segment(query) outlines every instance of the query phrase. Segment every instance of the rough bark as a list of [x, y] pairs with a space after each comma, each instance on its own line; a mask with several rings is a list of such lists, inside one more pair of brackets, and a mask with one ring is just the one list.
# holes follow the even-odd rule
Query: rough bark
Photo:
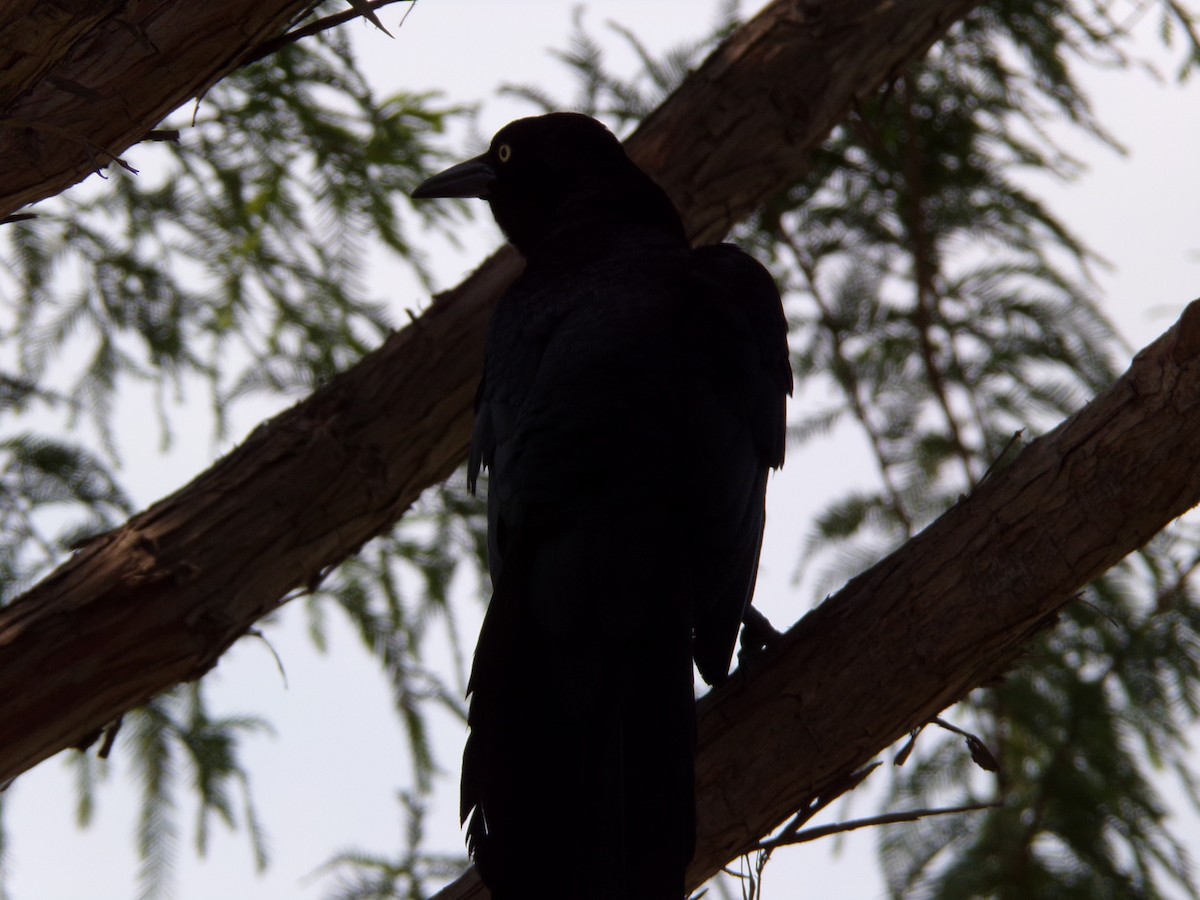
[[[699, 886], [790, 816], [831, 790], [880, 751], [980, 685], [1006, 672], [1033, 635], [1053, 624], [1059, 611], [1085, 584], [1141, 545], [1200, 500], [1200, 303], [1191, 303], [1176, 326], [1139, 354], [1128, 372], [1104, 393], [1049, 434], [1030, 444], [1007, 469], [994, 476], [917, 536], [800, 620], [772, 649], [764, 661], [700, 702], [697, 784], [699, 847], [688, 878], [690, 889]], [[434, 900], [462, 900], [489, 896], [473, 870], [434, 896]]]
[[165, 116], [233, 70], [256, 47], [278, 33], [310, 4], [305, 0], [226, 0], [198, 3], [181, 0], [154, 0], [132, 3], [121, 0], [0, 0], [0, 173], [0, 220], [23, 206], [58, 193], [105, 166], [145, 136]]
[[[718, 239], [734, 221], [803, 167], [803, 152], [843, 116], [853, 98], [867, 94], [904, 63], [921, 54], [952, 23], [978, 4], [980, 0], [950, 0], [936, 5], [910, 0], [778, 0], [738, 32], [653, 115], [631, 142], [631, 152], [673, 193], [699, 241]], [[0, 172], [0, 219], [27, 204], [52, 196], [105, 166], [147, 135], [167, 114], [232, 71], [310, 5], [306, 0], [225, 0], [201, 4], [177, 0], [131, 3], [120, 0], [0, 0]]]
[[[309, 399], [258, 428], [244, 444], [190, 484], [83, 549], [39, 585], [0, 612], [0, 688], [6, 696], [0, 720], [0, 782], [65, 747], [81, 744], [121, 713], [174, 684], [203, 674], [253, 622], [396, 521], [424, 488], [446, 477], [465, 456], [485, 323], [493, 301], [519, 270], [513, 251], [504, 249], [455, 290], [440, 296], [425, 315]], [[693, 235], [713, 238], [804, 168], [803, 152], [817, 143], [860, 94], [873, 90], [896, 68], [923, 51], [950, 23], [975, 5], [975, 0], [930, 5], [916, 0], [779, 0], [730, 38], [651, 118], [632, 140], [633, 151], [677, 198]], [[111, 27], [110, 40], [125, 34], [123, 27]]]
[[[1200, 312], [1193, 305], [1174, 329], [1141, 354], [1121, 381], [911, 542], [797, 624], [765, 662], [701, 704], [699, 769], [700, 843], [690, 880], [696, 884], [886, 745], [1010, 665], [1021, 647], [1078, 589], [1200, 499], [1200, 430], [1193, 428], [1200, 394]], [[239, 448], [187, 487], [86, 548], [22, 599], [0, 612], [0, 781], [91, 735], [115, 716], [176, 682], [201, 675], [252, 622], [396, 520], [423, 488], [446, 476], [464, 456], [483, 327], [492, 302], [520, 265], [504, 251], [374, 354], [309, 400], [261, 427]], [[927, 45], [975, 3], [835, 2], [777, 2], [721, 49], [631, 140], [631, 151], [673, 194], [697, 239], [710, 240], [804, 167], [803, 156], [854, 102]], [[138, 4], [139, 27], [118, 18], [120, 4], [87, 4], [43, 27], [41, 55], [15, 50], [14, 16], [36, 4], [11, 2], [0, 10], [0, 162], [7, 174], [0, 212], [54, 192], [139, 138], [168, 110], [235, 65], [239, 53], [275, 31], [298, 4], [214, 4], [212, 26], [197, 27], [195, 4]], [[470, 874], [438, 896], [483, 898], [487, 894]], [[219, 34], [220, 54], [191, 47], [193, 36]], [[143, 45], [145, 68], [113, 66]], [[37, 16], [57, 16], [70, 6], [37, 4]]]
[[1006, 470], [991, 478], [903, 547], [857, 578], [794, 626], [760, 670], [701, 704], [699, 785], [700, 847], [692, 873], [697, 885], [750, 845], [745, 835], [762, 835], [875, 754], [975, 688], [1006, 672], [1033, 635], [1050, 626], [1079, 590], [1200, 501], [1200, 303], [1189, 305], [1176, 325], [1136, 357], [1129, 370], [1105, 392], [1050, 433], [1030, 444]]
[[[1200, 499], [1200, 430], [1193, 427], [1200, 390], [1200, 311], [1191, 306], [1178, 326], [1143, 353], [1121, 381], [902, 549], [801, 621], [763, 664], [702, 703], [699, 766], [700, 846], [691, 876], [698, 883], [852, 768], [977, 685], [1009, 667], [1018, 650], [1083, 585]], [[486, 312], [520, 264], [504, 251], [374, 354], [303, 403], [260, 427], [243, 445], [189, 485], [88, 547], [0, 615], [0, 781], [91, 735], [123, 711], [173, 684], [200, 675], [259, 617], [396, 520], [423, 488], [446, 476], [463, 457]], [[722, 47], [631, 139], [632, 152], [671, 191], [698, 239], [711, 239], [804, 168], [803, 155], [848, 109], [976, 3], [792, 1], [776, 3]], [[137, 4], [145, 23], [134, 29], [114, 11], [124, 5], [42, 5], [10, 2], [0, 10], [0, 100], [0, 164], [6, 168], [7, 209], [78, 179], [101, 147], [118, 154], [173, 106], [233, 66], [239, 51], [277, 29], [286, 5], [211, 3], [224, 22], [198, 28], [195, 3]], [[58, 17], [39, 39], [44, 59], [15, 51], [15, 12]], [[164, 56], [125, 85], [107, 79], [115, 61], [148, 50]], [[220, 53], [186, 54], [189, 37], [222, 28]], [[470, 875], [441, 897], [485, 896]], [[81, 87], [125, 104], [80, 103]], [[14, 110], [43, 125], [13, 127]], [[45, 137], [70, 134], [71, 154]]]

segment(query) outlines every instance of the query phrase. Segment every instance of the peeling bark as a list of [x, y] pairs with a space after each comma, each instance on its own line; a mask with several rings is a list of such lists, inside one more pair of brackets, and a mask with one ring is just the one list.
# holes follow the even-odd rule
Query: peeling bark
[[[912, 728], [1012, 665], [1018, 651], [1084, 585], [1200, 500], [1200, 310], [1193, 304], [1174, 328], [1141, 354], [1123, 378], [922, 533], [798, 623], [760, 664], [701, 702], [698, 773], [699, 849], [688, 880], [697, 885], [794, 811]], [[242, 445], [190, 484], [89, 545], [0, 615], [0, 782], [63, 748], [87, 742], [121, 713], [178, 682], [199, 677], [258, 619], [395, 521], [424, 488], [447, 476], [465, 456], [484, 328], [492, 303], [520, 268], [514, 253], [504, 249], [408, 328], [304, 402], [259, 427]], [[779, 0], [731, 38], [630, 139], [631, 152], [673, 194], [696, 240], [712, 240], [805, 168], [805, 155], [848, 110], [976, 5], [975, 0], [931, 4], [914, 0]], [[0, 0], [0, 216], [75, 181], [146, 133], [166, 112], [236, 66], [239, 56], [278, 30], [300, 3], [42, 3]], [[470, 872], [439, 895], [443, 899], [487, 896]]]
[[[688, 880], [696, 886], [792, 813], [893, 742], [981, 684], [1006, 671], [1032, 635], [1049, 626], [1074, 593], [1200, 500], [1200, 307], [1192, 304], [1175, 327], [1143, 352], [1115, 385], [1020, 456], [917, 537], [796, 624], [765, 660], [701, 702], [698, 777], [700, 846]], [[424, 488], [446, 477], [465, 456], [484, 328], [491, 306], [521, 265], [511, 250], [502, 250], [459, 287], [439, 297], [426, 315], [306, 401], [259, 427], [244, 444], [189, 485], [95, 541], [0, 615], [0, 782], [65, 747], [84, 743], [121, 713], [178, 682], [200, 677], [256, 620], [395, 522]], [[630, 152], [672, 193], [697, 241], [711, 240], [804, 170], [806, 153], [862, 97], [926, 48], [976, 0], [931, 4], [910, 0], [779, 0], [725, 43], [630, 139]], [[0, 214], [61, 189], [144, 135], [167, 111], [236, 66], [239, 56], [276, 32], [300, 4], [79, 4], [0, 1], [0, 164], [6, 172]], [[487, 896], [472, 873], [437, 895], [443, 899]]]
[[[800, 620], [771, 649], [765, 660], [700, 701], [697, 771], [698, 844], [687, 881], [695, 889], [793, 814], [829, 792], [837, 793], [846, 775], [965, 695], [1010, 670], [1019, 653], [1037, 633], [1053, 625], [1060, 611], [1087, 583], [1143, 544], [1200, 500], [1200, 303], [1196, 300], [1173, 328], [1140, 353], [1119, 381], [1057, 429], [1028, 445], [1009, 467], [991, 477], [930, 526]], [[488, 897], [473, 869], [434, 896], [436, 900]]]
[[[519, 257], [505, 247], [457, 288], [438, 297], [426, 314], [305, 401], [260, 426], [235, 450], [191, 483], [87, 546], [43, 581], [0, 612], [0, 783], [66, 747], [84, 744], [115, 717], [175, 684], [201, 676], [252, 624], [374, 536], [388, 530], [423, 489], [447, 477], [465, 457], [487, 316], [497, 297], [520, 269]], [[631, 151], [676, 197], [693, 237], [710, 240], [803, 170], [805, 149], [815, 146], [859, 96], [874, 89], [907, 60], [921, 54], [956, 17], [972, 9], [977, 0], [929, 4], [916, 0], [779, 0], [732, 36], [657, 110], [631, 140]], [[76, 42], [72, 65], [83, 65], [76, 55], [133, 33], [104, 19], [89, 26], [92, 44]], [[211, 64], [200, 70], [191, 90], [199, 89], [220, 70]], [[248, 27], [224, 3], [234, 32]], [[155, 5], [164, 21], [171, 3]]]
[[0, 220], [23, 206], [58, 193], [111, 163], [171, 112], [238, 67], [256, 47], [275, 35], [310, 5], [304, 0], [227, 0], [199, 3], [176, 0], [56, 0], [0, 0], [0, 173]]

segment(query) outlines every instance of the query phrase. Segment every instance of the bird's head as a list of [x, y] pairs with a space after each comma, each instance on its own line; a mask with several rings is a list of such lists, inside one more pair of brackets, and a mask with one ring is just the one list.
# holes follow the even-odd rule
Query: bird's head
[[588, 116], [562, 112], [516, 120], [499, 130], [486, 152], [429, 178], [412, 192], [412, 198], [481, 198], [487, 200], [503, 233], [527, 257], [554, 236], [571, 234], [576, 240], [587, 236], [579, 233], [616, 224], [638, 224], [664, 228], [684, 236], [679, 216], [663, 191], [629, 159], [619, 141], [605, 126]]

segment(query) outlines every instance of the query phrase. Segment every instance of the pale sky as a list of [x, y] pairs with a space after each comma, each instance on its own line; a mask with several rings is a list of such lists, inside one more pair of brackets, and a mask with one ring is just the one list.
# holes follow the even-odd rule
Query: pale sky
[[[402, 738], [381, 673], [345, 627], [333, 627], [331, 652], [322, 658], [310, 646], [301, 609], [286, 609], [268, 634], [288, 673], [286, 687], [271, 655], [259, 641], [239, 642], [210, 677], [214, 714], [258, 713], [272, 723], [278, 735], [252, 738], [243, 750], [274, 862], [263, 877], [255, 874], [246, 836], [215, 827], [206, 860], [197, 861], [190, 845], [194, 807], [182, 789], [177, 897], [181, 900], [320, 898], [327, 883], [305, 877], [335, 853], [351, 849], [388, 856], [402, 846], [401, 816], [395, 795], [408, 771]], [[1126, 159], [1073, 138], [1092, 171], [1073, 186], [1039, 186], [1048, 205], [1116, 268], [1097, 273], [1104, 304], [1135, 349], [1167, 328], [1187, 302], [1200, 294], [1200, 235], [1195, 225], [1200, 172], [1193, 162], [1200, 142], [1200, 88], [1156, 85], [1141, 73], [1093, 73], [1087, 77], [1100, 119], [1131, 151]], [[351, 25], [370, 79], [380, 92], [440, 89], [451, 102], [483, 102], [479, 125], [485, 136], [530, 108], [492, 96], [499, 82], [539, 84], [570, 97], [575, 86], [544, 50], [564, 45], [574, 5], [553, 0], [498, 3], [493, 0], [423, 0], [398, 31], [399, 7], [381, 11], [394, 42], [364, 25]], [[62, 760], [52, 759], [20, 778], [5, 798], [13, 900], [125, 900], [134, 896], [137, 863], [132, 845], [136, 798], [117, 740], [115, 773], [100, 793], [97, 823], [83, 833], [74, 831], [73, 788]], [[787, 469], [771, 483], [771, 511], [757, 603], [779, 626], [790, 624], [809, 607], [809, 595], [789, 582], [810, 513], [872, 467], [853, 436], [842, 444], [811, 444], [790, 457]], [[767, 871], [764, 900], [867, 900], [883, 896], [870, 831], [845, 837], [835, 859], [830, 841], [779, 853]], [[213, 460], [209, 439], [181, 440], [167, 457], [157, 455], [157, 437], [141, 432], [139, 403], [126, 403], [120, 433], [128, 434], [125, 477], [141, 506], [184, 484]], [[707, 32], [716, 4], [691, 0], [606, 0], [587, 15], [594, 36], [603, 36], [608, 18], [631, 27], [651, 48], [660, 49]], [[463, 847], [456, 818], [458, 765], [463, 727], [443, 716], [435, 740], [445, 772], [439, 783], [438, 810], [428, 821], [429, 847], [457, 851]], [[496, 230], [486, 224], [462, 235], [466, 251], [435, 247], [434, 268], [443, 287], [469, 272], [498, 241]], [[418, 287], [382, 265], [375, 278], [398, 312], [427, 302]], [[850, 814], [839, 810], [817, 824], [874, 812], [870, 798], [856, 798]], [[239, 437], [271, 410], [242, 411], [233, 432]], [[205, 392], [193, 389], [188, 400], [203, 409]]]

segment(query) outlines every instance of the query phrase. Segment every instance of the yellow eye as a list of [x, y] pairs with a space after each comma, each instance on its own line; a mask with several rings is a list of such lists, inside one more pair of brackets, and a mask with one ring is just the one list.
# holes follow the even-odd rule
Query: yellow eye
[[497, 153], [498, 158], [501, 163], [506, 163], [512, 158], [512, 150], [509, 144], [505, 143], [500, 145], [498, 148]]

